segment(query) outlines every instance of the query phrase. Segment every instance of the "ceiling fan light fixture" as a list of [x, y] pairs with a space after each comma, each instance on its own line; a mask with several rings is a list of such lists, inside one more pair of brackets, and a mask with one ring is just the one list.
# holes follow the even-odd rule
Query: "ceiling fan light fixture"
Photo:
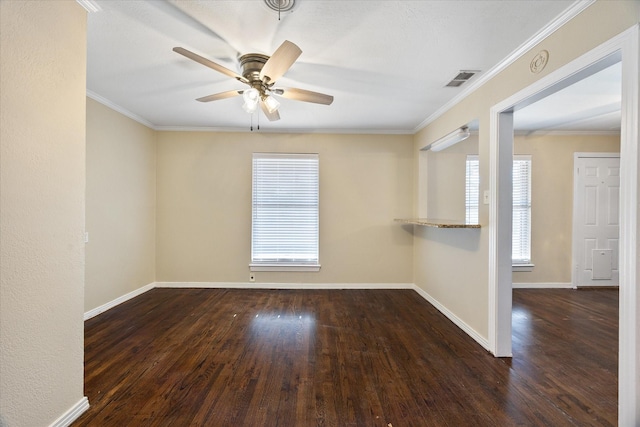
[[243, 91], [243, 95], [244, 103], [242, 107], [244, 111], [251, 114], [255, 112], [258, 106], [260, 94], [258, 90], [254, 88], [251, 88]]
[[244, 90], [243, 93], [243, 98], [246, 104], [257, 104], [260, 95], [259, 91], [255, 88], [249, 88], [251, 89]]
[[242, 107], [244, 111], [250, 114], [253, 114], [257, 109], [258, 104], [257, 102], [253, 103], [249, 103], [245, 102]]
[[266, 96], [264, 100], [265, 105], [269, 113], [273, 113], [279, 109], [280, 103], [272, 96]]

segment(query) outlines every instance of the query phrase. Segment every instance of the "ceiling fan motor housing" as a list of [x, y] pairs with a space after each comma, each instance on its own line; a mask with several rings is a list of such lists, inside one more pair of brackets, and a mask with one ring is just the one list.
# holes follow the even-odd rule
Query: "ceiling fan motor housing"
[[256, 88], [264, 99], [266, 93], [273, 84], [274, 83], [263, 82], [260, 77], [260, 72], [267, 61], [270, 57], [266, 55], [253, 53], [249, 53], [241, 56], [239, 59], [242, 75], [249, 83], [251, 87]]

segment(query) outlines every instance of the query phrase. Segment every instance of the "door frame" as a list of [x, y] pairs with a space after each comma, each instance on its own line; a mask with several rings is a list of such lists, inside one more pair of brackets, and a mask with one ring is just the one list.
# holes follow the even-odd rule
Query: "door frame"
[[[573, 189], [573, 201], [572, 224], [572, 250], [571, 267], [572, 286], [574, 289], [578, 287], [578, 273], [576, 267], [577, 267], [578, 257], [582, 255], [578, 252], [578, 235], [577, 216], [578, 208], [577, 204], [578, 178], [577, 160], [581, 158], [620, 158], [620, 153], [602, 152], [574, 152], [573, 177], [574, 182]], [[618, 260], [618, 269], [620, 264]]]
[[490, 108], [489, 174], [489, 246], [488, 321], [489, 349], [497, 357], [511, 357], [511, 319], [512, 297], [511, 248], [511, 160], [513, 152], [513, 111], [532, 103], [571, 84], [620, 60], [622, 64], [622, 99], [621, 144], [620, 233], [619, 262], [620, 276], [619, 318], [618, 421], [620, 426], [635, 425], [640, 419], [640, 329], [640, 296], [637, 281], [640, 276], [640, 264], [637, 258], [640, 253], [640, 243], [638, 209], [638, 168], [640, 164], [639, 138], [640, 108], [640, 85], [639, 81], [640, 59], [639, 25], [637, 24], [608, 41], [547, 75], [524, 89]]

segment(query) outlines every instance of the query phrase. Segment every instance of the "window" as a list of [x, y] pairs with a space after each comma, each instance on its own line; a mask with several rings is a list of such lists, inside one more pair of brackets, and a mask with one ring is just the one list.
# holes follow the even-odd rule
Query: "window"
[[288, 154], [254, 153], [253, 158], [251, 270], [308, 270], [317, 271], [319, 267], [319, 160], [317, 154]]
[[528, 264], [531, 260], [531, 247], [530, 243], [531, 231], [531, 156], [514, 156], [513, 169], [513, 219], [512, 242], [512, 262], [515, 264]]
[[467, 224], [479, 224], [479, 219], [478, 215], [479, 207], [479, 165], [478, 156], [472, 155], [468, 155], [466, 163], [466, 188], [465, 192], [466, 196], [466, 203], [465, 201], [466, 212], [465, 219]]
[[[531, 156], [514, 156], [513, 167], [513, 218], [512, 241], [512, 261], [513, 265], [530, 264], [531, 258]], [[478, 157], [474, 155], [468, 155], [466, 162], [466, 222], [471, 223], [477, 223], [479, 206], [479, 164]]]

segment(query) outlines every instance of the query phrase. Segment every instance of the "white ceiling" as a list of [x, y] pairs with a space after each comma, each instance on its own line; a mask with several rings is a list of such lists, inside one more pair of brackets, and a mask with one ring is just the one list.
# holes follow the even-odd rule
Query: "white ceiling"
[[621, 80], [621, 62], [612, 65], [549, 96], [514, 113], [514, 127], [521, 132], [551, 131], [572, 132], [619, 132], [621, 128], [621, 97], [622, 93]]
[[87, 87], [89, 95], [156, 129], [189, 128], [248, 130], [252, 117], [241, 109], [242, 99], [238, 97], [206, 103], [194, 101], [198, 97], [245, 87], [235, 80], [173, 52], [172, 47], [181, 46], [233, 70], [238, 70], [237, 55], [252, 52], [270, 54], [285, 40], [294, 41], [304, 52], [276, 86], [295, 87], [334, 95], [335, 99], [331, 106], [300, 102], [281, 98], [280, 121], [270, 122], [260, 115], [261, 130], [319, 132], [323, 131], [413, 133], [433, 114], [465, 89], [444, 87], [460, 70], [482, 70], [467, 86], [493, 68], [574, 4], [573, 0], [374, 1], [336, 0], [298, 0], [295, 10], [281, 19], [260, 0], [121, 1], [111, 0], [92, 0], [103, 10], [89, 14]]

